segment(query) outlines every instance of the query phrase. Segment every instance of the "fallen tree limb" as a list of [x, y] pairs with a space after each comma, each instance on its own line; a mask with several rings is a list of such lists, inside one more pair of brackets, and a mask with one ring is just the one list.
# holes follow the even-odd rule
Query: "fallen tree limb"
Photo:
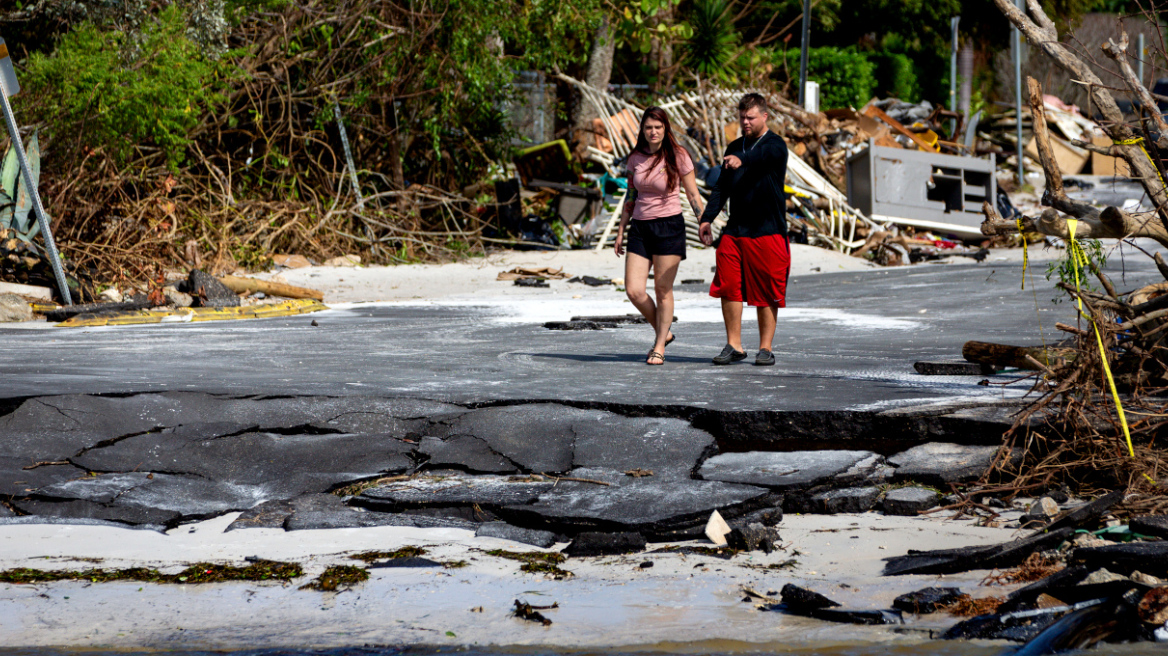
[[1030, 370], [1041, 370], [1042, 366], [1048, 367], [1060, 365], [1067, 361], [1074, 359], [1075, 352], [1068, 348], [1046, 348], [1041, 346], [1027, 347], [997, 344], [977, 341], [967, 341], [963, 347], [962, 354], [967, 361], [982, 364]]
[[269, 295], [295, 299], [311, 299], [322, 301], [324, 297], [323, 292], [316, 290], [294, 286], [282, 283], [234, 276], [224, 276], [219, 279], [227, 288], [236, 293], [259, 292]]

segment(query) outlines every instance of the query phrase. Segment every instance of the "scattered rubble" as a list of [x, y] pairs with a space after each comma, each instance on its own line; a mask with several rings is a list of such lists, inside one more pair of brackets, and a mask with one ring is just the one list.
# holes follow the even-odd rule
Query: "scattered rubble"
[[917, 486], [910, 486], [890, 490], [885, 494], [881, 504], [885, 514], [910, 516], [917, 515], [936, 506], [941, 496], [936, 490]]
[[869, 511], [875, 507], [881, 495], [881, 488], [874, 486], [835, 489], [817, 493], [811, 496], [799, 495], [789, 495], [789, 501], [784, 504], [789, 512], [818, 514], [860, 513]]
[[571, 557], [581, 557], [615, 555], [631, 553], [639, 553], [645, 549], [646, 541], [644, 536], [636, 532], [619, 532], [615, 533], [599, 532], [582, 532], [577, 534], [569, 545], [562, 552]]
[[761, 551], [768, 554], [775, 550], [781, 541], [779, 533], [775, 528], [766, 526], [760, 523], [742, 523], [734, 527], [726, 537], [727, 544], [730, 548], [742, 551]]
[[558, 604], [554, 604], [550, 606], [533, 606], [527, 603], [515, 599], [512, 614], [516, 617], [529, 621], [538, 623], [544, 626], [550, 626], [553, 622], [545, 616], [537, 611], [558, 608]]
[[977, 479], [986, 471], [1001, 448], [997, 446], [973, 446], [936, 442], [929, 442], [888, 458], [888, 463], [897, 467], [893, 474], [893, 480], [897, 482], [913, 481], [946, 488], [952, 483], [967, 483]]
[[787, 583], [781, 591], [782, 604], [773, 604], [763, 607], [767, 610], [778, 610], [832, 622], [866, 625], [893, 624], [902, 624], [903, 620], [899, 610], [855, 610], [840, 608], [840, 604], [818, 593]]
[[960, 589], [951, 587], [929, 587], [910, 593], [903, 594], [895, 598], [892, 605], [895, 609], [905, 612], [916, 614], [929, 614], [960, 599], [963, 595]]
[[1168, 515], [1150, 515], [1141, 517], [1133, 517], [1129, 525], [1130, 529], [1134, 533], [1162, 539], [1168, 539]]
[[1040, 532], [1022, 539], [996, 545], [929, 551], [910, 551], [908, 555], [885, 558], [884, 576], [893, 576], [911, 574], [948, 574], [978, 569], [1003, 568], [1020, 564], [1033, 553], [1057, 547], [1073, 535], [1073, 529], [1066, 528], [1051, 532]]
[[[654, 550], [729, 559], [748, 551], [772, 553], [779, 547], [782, 512], [865, 512], [883, 495], [883, 512], [896, 513], [893, 502], [935, 504], [939, 495], [918, 479], [963, 481], [984, 466], [989, 447], [943, 444], [931, 449], [912, 447], [888, 457], [894, 473], [917, 484], [889, 489], [881, 455], [866, 451], [720, 452], [717, 439], [688, 420], [632, 416], [547, 403], [478, 407], [411, 399], [271, 399], [167, 393], [108, 397], [65, 397], [23, 401], [0, 420], [10, 448], [0, 463], [30, 483], [4, 488], [0, 522], [62, 522], [160, 529], [231, 510], [244, 511], [228, 529], [279, 528], [286, 530], [374, 526], [447, 527], [546, 549], [568, 541], [565, 551], [487, 552], [519, 563], [521, 574], [565, 578], [564, 559], [639, 553], [651, 542], [709, 538], [716, 546], [675, 545]], [[1168, 542], [1108, 542], [1154, 538], [1163, 516], [1133, 520], [1130, 530], [1100, 529], [1124, 495], [1116, 492], [1082, 504], [1055, 490], [1029, 503], [1029, 515], [1047, 520], [1046, 528], [1005, 544], [894, 555], [886, 559], [886, 576], [933, 575], [1023, 566], [1045, 577], [1012, 593], [988, 617], [974, 617], [955, 626], [946, 637], [1001, 638], [1045, 644], [1088, 607], [1123, 625], [1135, 616], [1141, 638], [1162, 625], [1161, 576], [1168, 576]], [[896, 598], [891, 609], [850, 609], [811, 591], [791, 585], [763, 608], [852, 624], [900, 624], [902, 613], [924, 614], [965, 601], [959, 589], [929, 588]], [[413, 548], [369, 556], [367, 568], [454, 567]], [[1065, 557], [1067, 568], [1031, 566], [1036, 553], [1047, 563]], [[994, 580], [1027, 581], [1004, 574]], [[35, 459], [44, 465], [23, 469]], [[925, 467], [942, 459], [944, 467]]]
[[21, 297], [11, 293], [0, 293], [0, 323], [31, 321], [34, 317], [31, 305]]
[[777, 490], [811, 487], [825, 482], [848, 472], [850, 468], [873, 458], [876, 454], [866, 451], [825, 450], [820, 451], [758, 452], [728, 453], [715, 456], [705, 461], [697, 473], [704, 479], [709, 480], [765, 486]]
[[556, 542], [556, 535], [549, 531], [534, 530], [511, 525], [505, 522], [488, 522], [479, 525], [475, 533], [476, 537], [489, 537], [507, 540], [546, 549], [552, 547]]

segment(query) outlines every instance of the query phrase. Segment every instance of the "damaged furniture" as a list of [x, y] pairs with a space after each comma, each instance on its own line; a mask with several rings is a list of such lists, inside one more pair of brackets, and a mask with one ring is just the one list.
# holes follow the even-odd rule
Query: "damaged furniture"
[[878, 146], [871, 140], [868, 147], [847, 159], [847, 181], [849, 202], [873, 219], [974, 237], [980, 237], [981, 205], [996, 198], [995, 159], [991, 154], [988, 160]]

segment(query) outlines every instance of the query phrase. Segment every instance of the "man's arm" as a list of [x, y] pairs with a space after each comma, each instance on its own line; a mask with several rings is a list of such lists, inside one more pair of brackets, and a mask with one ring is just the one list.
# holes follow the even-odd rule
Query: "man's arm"
[[[729, 172], [725, 166], [723, 166], [717, 181], [711, 192], [711, 196], [699, 220], [699, 225], [712, 222], [722, 211], [730, 195], [730, 176]], [[723, 160], [731, 154], [729, 145], [723, 155]]]

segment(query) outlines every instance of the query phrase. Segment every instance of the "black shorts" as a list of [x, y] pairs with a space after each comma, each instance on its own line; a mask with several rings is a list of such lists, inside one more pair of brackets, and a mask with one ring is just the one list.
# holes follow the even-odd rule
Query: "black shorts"
[[676, 255], [686, 259], [686, 228], [683, 216], [678, 214], [671, 216], [651, 219], [631, 220], [628, 232], [627, 247], [628, 252], [637, 254], [651, 260], [654, 255]]

